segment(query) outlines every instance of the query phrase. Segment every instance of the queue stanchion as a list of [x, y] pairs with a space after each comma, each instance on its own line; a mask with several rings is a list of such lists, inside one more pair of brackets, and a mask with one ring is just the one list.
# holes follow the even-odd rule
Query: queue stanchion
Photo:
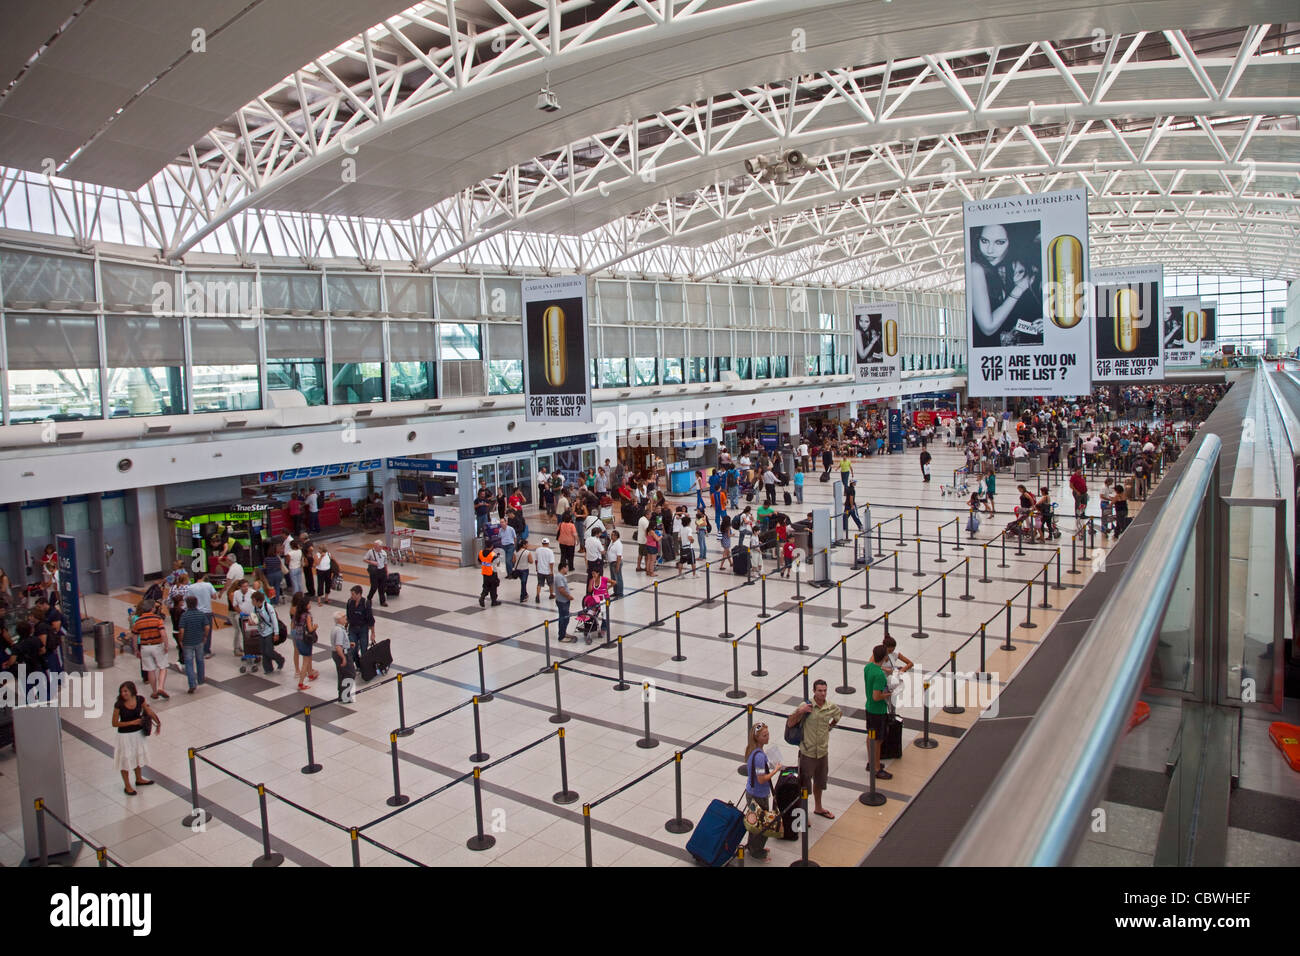
[[641, 749], [652, 749], [659, 746], [660, 741], [652, 736], [650, 722], [651, 684], [647, 681], [643, 681], [642, 689], [644, 724], [644, 736], [636, 741], [636, 746]]
[[557, 732], [559, 747], [561, 782], [561, 790], [555, 793], [552, 798], [553, 802], [559, 805], [566, 805], [574, 802], [580, 797], [578, 793], [569, 789], [568, 780], [566, 737], [565, 728], [560, 727]]
[[964, 585], [964, 593], [959, 596], [959, 600], [968, 601], [975, 600], [974, 596], [970, 591], [970, 567], [971, 557], [967, 556], [965, 560]]
[[545, 666], [539, 669], [538, 673], [545, 673], [551, 670], [552, 660], [551, 656], [550, 633], [549, 626], [551, 621], [547, 620], [543, 622], [544, 636], [545, 658], [546, 662]]
[[391, 807], [397, 807], [405, 805], [411, 798], [401, 792], [400, 782], [399, 759], [397, 745], [397, 737], [395, 733], [390, 733], [390, 750], [392, 766], [394, 794], [386, 800], [386, 804]]
[[[1023, 531], [1023, 525], [1018, 526], [1017, 541], [1017, 548], [1015, 552], [1015, 556], [1024, 556], [1023, 545], [1024, 534]], [[1027, 517], [1025, 520], [1029, 520]]]
[[414, 733], [413, 728], [406, 727], [405, 718], [404, 696], [403, 681], [403, 675], [399, 672], [396, 676], [399, 717], [399, 726], [395, 733], [400, 737], [409, 736]]
[[766, 573], [761, 574], [761, 609], [757, 617], [765, 619], [771, 616], [767, 611], [766, 602]]
[[477, 647], [478, 664], [480, 687], [480, 692], [478, 696], [481, 702], [490, 702], [493, 698], [492, 694], [488, 692], [486, 687], [483, 657], [484, 645], [480, 644]]
[[257, 786], [263, 851], [262, 855], [254, 859], [250, 866], [257, 868], [268, 868], [280, 866], [284, 861], [283, 854], [271, 851], [271, 842], [265, 785], [260, 782]]
[[946, 559], [943, 556], [943, 544], [942, 533], [943, 525], [937, 526], [937, 535], [938, 557], [936, 558], [934, 563], [946, 563]]
[[884, 554], [882, 544], [882, 531], [883, 521], [881, 522], [877, 522], [876, 529], [876, 552], [875, 557], [878, 559], [884, 557]]
[[947, 605], [946, 572], [941, 575], [940, 584], [941, 582], [941, 609], [937, 616], [943, 618], [952, 616], [946, 610]]
[[1043, 600], [1038, 606], [1043, 609], [1051, 609], [1052, 606], [1048, 598], [1049, 574], [1050, 561], [1044, 564], [1042, 572], [1043, 576]]
[[1055, 590], [1066, 590], [1066, 588], [1061, 582], [1061, 569], [1062, 557], [1061, 548], [1057, 547], [1054, 559], [1056, 567], [1055, 574], [1056, 579], [1052, 589]]
[[864, 571], [864, 582], [865, 602], [859, 607], [862, 609], [874, 609], [875, 605], [871, 601], [871, 588], [870, 579], [871, 567], [869, 564]]
[[794, 649], [797, 651], [806, 651], [809, 649], [804, 640], [804, 603], [801, 599], [798, 603], [797, 618], [798, 616], [798, 642]]
[[795, 577], [795, 590], [792, 596], [793, 600], [801, 601], [805, 598], [801, 593], [801, 571], [804, 560], [796, 560], [794, 565]]
[[745, 848], [744, 844], [738, 844], [736, 851], [737, 868], [744, 868], [744, 862]]
[[964, 713], [965, 709], [957, 703], [957, 684], [956, 661], [956, 651], [950, 652], [950, 675], [952, 691], [952, 704], [944, 706], [943, 711], [949, 714], [959, 714]]
[[997, 566], [1000, 568], [1005, 569], [1010, 566], [1007, 562], [1006, 547], [1006, 537], [1007, 533], [1005, 530], [1000, 534], [1001, 546], [1001, 562]]
[[616, 640], [617, 652], [618, 676], [618, 681], [613, 687], [613, 691], [622, 692], [630, 689], [630, 685], [625, 682], [624, 673], [623, 636], [619, 635]]
[[986, 621], [980, 624], [979, 638], [980, 663], [978, 680], [985, 681], [991, 680], [991, 674], [987, 671], [986, 650]]
[[802, 669], [803, 693], [803, 700], [811, 700], [809, 693], [809, 669], [806, 664]]
[[653, 598], [654, 604], [654, 612], [653, 619], [650, 625], [652, 627], [660, 627], [663, 623], [660, 615], [659, 604], [659, 595], [658, 590], [659, 582], [655, 581], [652, 585]]
[[889, 616], [890, 612], [886, 611], [883, 615], [883, 636], [887, 637], [891, 636], [889, 626]]
[[[754, 711], [754, 705], [749, 703], [746, 707], [746, 740], [752, 736], [754, 721], [753, 717]], [[741, 763], [737, 768], [738, 775], [744, 776], [748, 776], [748, 763]]]
[[900, 593], [904, 590], [899, 583], [899, 551], [895, 550], [893, 553], [894, 563], [894, 584], [889, 590], [893, 593]]
[[[951, 522], [954, 528], [954, 543], [953, 548], [956, 552], [965, 550], [961, 544], [960, 533], [960, 521], [956, 518]], [[973, 509], [969, 509], [969, 514], [973, 516]]]
[[303, 774], [311, 775], [319, 772], [323, 769], [321, 764], [317, 763], [314, 758], [314, 752], [311, 717], [311, 707], [307, 705], [304, 709], [304, 722], [307, 756], [307, 764], [300, 769]]
[[555, 705], [555, 713], [548, 718], [549, 722], [556, 724], [562, 724], [567, 722], [572, 718], [562, 709], [559, 673], [560, 666], [558, 661], [552, 664], [552, 670], [554, 677]]
[[612, 620], [612, 616], [610, 612], [610, 598], [607, 596], [604, 600], [604, 613], [601, 628], [604, 634], [605, 640], [603, 647], [607, 649], [613, 646], [613, 642], [610, 635], [610, 623]]
[[714, 602], [711, 592], [711, 579], [710, 570], [711, 562], [706, 561], [704, 568], [705, 572], [706, 592], [705, 598], [703, 604], [711, 606]]
[[472, 708], [475, 743], [475, 751], [468, 758], [471, 763], [483, 763], [489, 759], [489, 754], [483, 752], [481, 737], [481, 728], [479, 708], [479, 699], [476, 695], [472, 700]]
[[675, 816], [665, 824], [665, 830], [670, 833], [677, 834], [683, 834], [691, 831], [694, 826], [693, 822], [683, 817], [682, 796], [682, 780], [681, 773], [682, 751], [676, 751], [674, 755], [674, 762]]
[[[858, 799], [862, 805], [874, 807], [882, 805], [887, 802], [887, 798], [876, 790], [876, 769], [874, 765], [868, 767], [869, 788], [867, 792], [860, 794]], [[876, 732], [873, 728], [868, 730], [868, 748], [869, 762], [873, 762], [877, 759], [876, 754]]]
[[854, 687], [849, 684], [848, 669], [847, 646], [848, 635], [841, 635], [840, 641], [842, 669], [842, 685], [835, 690], [837, 694], [849, 695], [856, 692]]
[[591, 815], [591, 809], [590, 804], [584, 803], [583, 808], [584, 842], [585, 848], [585, 866], [589, 868], [593, 867], [592, 856]]
[[761, 622], [755, 622], [755, 631], [756, 665], [751, 675], [757, 677], [763, 677], [768, 676], [768, 672], [763, 669], [762, 662]]
[[189, 770], [191, 795], [190, 799], [191, 811], [182, 821], [182, 825], [187, 829], [193, 830], [196, 826], [203, 826], [210, 816], [207, 810], [201, 806], [197, 782], [196, 761], [196, 749], [187, 747], [187, 755]]
[[724, 628], [718, 635], [719, 638], [728, 640], [733, 638], [734, 634], [729, 630], [729, 601], [728, 590], [725, 588], [722, 594], [723, 601], [724, 623]]
[[1095, 536], [1096, 532], [1092, 517], [1088, 519], [1088, 527], [1090, 538], [1090, 546], [1095, 549]]
[[733, 653], [733, 688], [725, 693], [727, 697], [733, 699], [738, 699], [746, 696], [745, 692], [740, 689], [739, 684], [738, 640], [733, 639], [731, 642]]
[[808, 788], [801, 788], [798, 824], [801, 832], [801, 857], [790, 864], [791, 867], [808, 867], [815, 868], [820, 865], [809, 859], [809, 841], [810, 819], [808, 811]]
[[915, 540], [916, 550], [916, 558], [917, 566], [912, 576], [919, 577], [924, 577], [925, 573], [922, 568], [921, 547], [921, 538], [917, 537]]
[[837, 617], [836, 621], [832, 622], [832, 627], [841, 628], [847, 626], [844, 617], [842, 607], [842, 582], [837, 580], [836, 585]]
[[916, 593], [917, 601], [917, 630], [910, 635], [916, 639], [927, 639], [930, 635], [924, 631], [923, 624], [923, 591], [919, 589]]
[[938, 746], [938, 742], [930, 737], [930, 725], [929, 692], [932, 683], [928, 680], [923, 680], [923, 733], [921, 738], [913, 741], [913, 745], [920, 749], [932, 749]]
[[904, 544], [904, 537], [905, 525], [904, 516], [900, 513], [897, 517], [899, 524], [899, 537], [898, 544], [901, 548]]
[[920, 506], [914, 506], [915, 510], [915, 532], [917, 537], [920, 538]]
[[361, 867], [359, 844], [360, 846], [359, 833], [358, 827], [352, 827], [349, 831], [353, 867], [357, 868]]
[[1079, 534], [1077, 530], [1071, 537], [1071, 566], [1067, 573], [1071, 575], [1077, 575], [1081, 573], [1077, 568], [1077, 544]]
[[1031, 579], [1026, 585], [1025, 589], [1026, 601], [1026, 619], [1022, 622], [1020, 626], [1030, 629], [1036, 628], [1037, 624], [1032, 621], [1032, 600], [1033, 580]]
[[681, 611], [674, 611], [675, 627], [675, 646], [676, 654], [670, 659], [675, 662], [684, 662], [687, 658], [682, 654], [681, 643]]
[[1012, 600], [1007, 598], [1005, 608], [1006, 616], [1005, 643], [999, 649], [1005, 651], [1014, 651], [1017, 647], [1011, 642], [1012, 624]]
[[476, 834], [466, 841], [467, 848], [473, 851], [482, 851], [490, 848], [496, 844], [495, 837], [484, 832], [483, 820], [481, 786], [481, 768], [473, 767], [473, 780], [476, 826]]

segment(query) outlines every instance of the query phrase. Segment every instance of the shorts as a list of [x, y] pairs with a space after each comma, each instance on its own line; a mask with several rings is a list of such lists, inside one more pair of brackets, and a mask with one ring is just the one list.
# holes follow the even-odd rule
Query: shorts
[[553, 589], [554, 583], [553, 573], [542, 574], [540, 572], [537, 576], [538, 589], [544, 584]]
[[315, 645], [313, 644], [308, 644], [305, 640], [293, 639], [293, 643], [297, 652], [301, 656], [311, 658]]
[[866, 722], [866, 727], [868, 731], [875, 730], [877, 741], [883, 741], [888, 725], [889, 714], [880, 714], [868, 712], [865, 714]]
[[647, 553], [647, 548], [644, 542], [639, 544], [638, 553], [639, 557], [644, 557]]
[[817, 758], [806, 756], [801, 752], [798, 759], [799, 779], [800, 789], [822, 790], [826, 789], [828, 778], [828, 756]]
[[157, 644], [142, 645], [140, 649], [141, 668], [147, 672], [165, 670], [168, 666], [167, 656], [161, 643]]

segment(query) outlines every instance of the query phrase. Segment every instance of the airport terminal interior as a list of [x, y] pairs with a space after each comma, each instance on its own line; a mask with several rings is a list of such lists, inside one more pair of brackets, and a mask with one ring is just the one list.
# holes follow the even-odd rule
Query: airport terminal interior
[[341, 866], [669, 867], [830, 866], [1276, 867], [1300, 865], [1300, 669], [1295, 619], [1300, 421], [1300, 28], [1294, 0], [1083, 5], [1047, 0], [426, 0], [12, 0], [0, 20], [0, 866], [96, 867]]

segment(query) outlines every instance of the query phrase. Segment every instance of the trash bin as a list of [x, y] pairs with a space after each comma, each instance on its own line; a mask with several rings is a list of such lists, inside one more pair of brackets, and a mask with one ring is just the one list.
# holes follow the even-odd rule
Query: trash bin
[[110, 621], [101, 621], [94, 626], [94, 645], [95, 663], [98, 668], [105, 669], [113, 667], [116, 653], [115, 642], [115, 625]]

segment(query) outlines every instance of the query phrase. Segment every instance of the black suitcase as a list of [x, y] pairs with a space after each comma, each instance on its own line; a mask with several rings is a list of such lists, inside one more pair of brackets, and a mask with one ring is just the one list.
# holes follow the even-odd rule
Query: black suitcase
[[798, 770], [794, 767], [784, 767], [776, 778], [772, 781], [773, 807], [781, 813], [783, 826], [782, 839], [795, 840], [800, 838], [800, 833], [795, 830], [794, 817], [797, 810], [800, 796]]
[[829, 469], [820, 475], [819, 481], [823, 483], [829, 482], [830, 478], [830, 474]]
[[789, 507], [793, 504], [793, 499], [792, 495], [789, 491], [783, 492], [784, 502], [785, 506]]
[[386, 596], [396, 596], [400, 595], [401, 587], [400, 573], [392, 572], [388, 574], [385, 585], [385, 592]]
[[881, 751], [880, 756], [882, 760], [899, 759], [902, 755], [902, 741], [903, 719], [896, 714], [889, 714], [885, 732], [881, 745]]
[[732, 564], [734, 572], [738, 575], [743, 576], [747, 576], [749, 572], [750, 562], [749, 552], [744, 546], [737, 546], [732, 549]]
[[371, 680], [378, 674], [385, 674], [392, 662], [391, 646], [390, 640], [385, 639], [370, 646], [360, 659], [360, 670], [362, 678], [367, 681]]

